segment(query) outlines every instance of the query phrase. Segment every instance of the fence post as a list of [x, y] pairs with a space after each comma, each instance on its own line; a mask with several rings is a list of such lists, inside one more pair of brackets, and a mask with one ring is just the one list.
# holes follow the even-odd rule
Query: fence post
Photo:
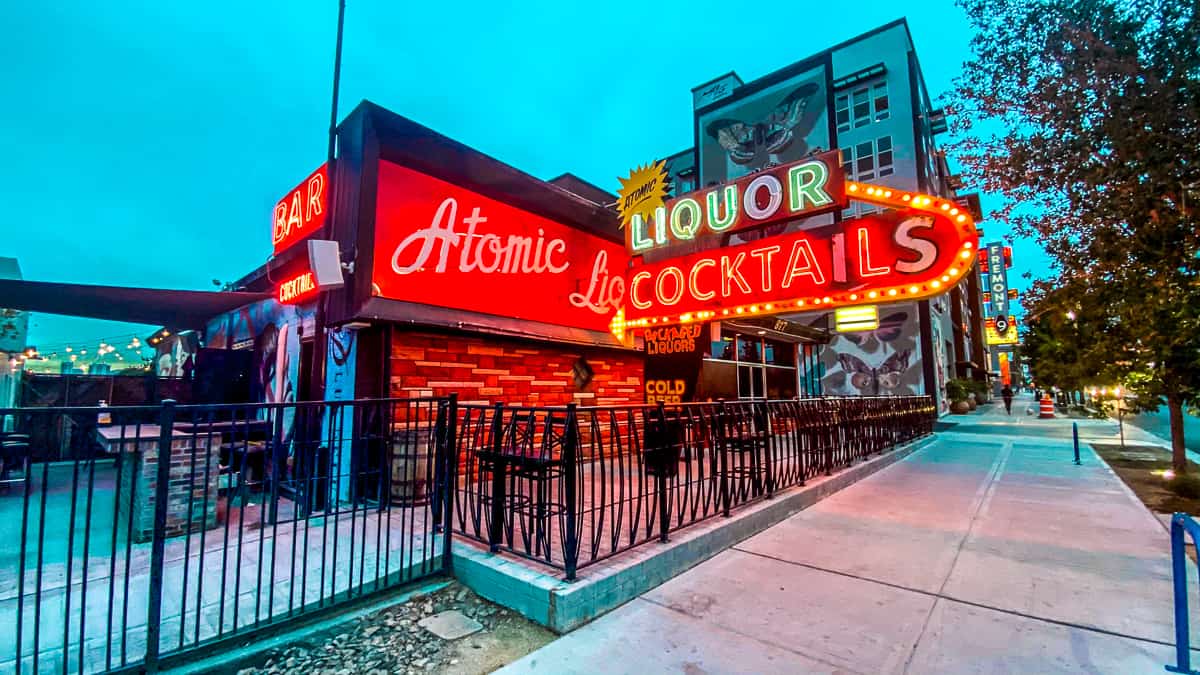
[[579, 435], [576, 404], [571, 402], [567, 407], [566, 436], [564, 440], [562, 454], [565, 504], [564, 505], [566, 521], [564, 543], [564, 565], [567, 581], [575, 580], [578, 561], [579, 547], [576, 528], [576, 518], [580, 508], [577, 502], [577, 488], [578, 468], [577, 455]]
[[[668, 542], [668, 531], [670, 526], [669, 501], [667, 491], [668, 472], [672, 469], [667, 465], [674, 457], [674, 452], [670, 445], [671, 440], [666, 420], [664, 403], [660, 400], [657, 406], [659, 433], [655, 435], [659, 441], [665, 444], [662, 448], [644, 448], [643, 451], [652, 450], [652, 457], [658, 457], [661, 462], [655, 477], [655, 486], [659, 512], [660, 542], [664, 543]], [[675, 469], [678, 469], [678, 460], [675, 460]]]
[[774, 487], [773, 461], [775, 438], [772, 430], [771, 407], [769, 402], [764, 401], [759, 404], [762, 408], [763, 438], [764, 472], [766, 496], [769, 499], [773, 497]]
[[1166, 666], [1167, 671], [1189, 674], [1193, 672], [1190, 667], [1189, 621], [1186, 585], [1186, 566], [1184, 532], [1184, 525], [1186, 514], [1176, 513], [1172, 516], [1170, 535], [1171, 541], [1173, 593], [1174, 599], [1176, 666]]
[[716, 417], [718, 421], [716, 438], [719, 450], [720, 494], [722, 509], [722, 514], [725, 518], [730, 516], [730, 497], [728, 467], [728, 456], [727, 437], [729, 420], [726, 402], [722, 399], [719, 403], [719, 412]]
[[454, 494], [457, 487], [456, 473], [459, 459], [456, 440], [457, 422], [457, 393], [452, 393], [449, 399], [444, 436], [444, 463], [442, 472], [444, 501], [442, 506], [443, 570], [450, 573], [452, 567], [452, 541]]
[[176, 401], [168, 399], [161, 403], [159, 422], [160, 432], [157, 453], [153, 535], [151, 551], [145, 661], [147, 672], [157, 672], [160, 640], [165, 542], [165, 530], [168, 507], [168, 490], [170, 478], [171, 450]]
[[488, 538], [489, 550], [494, 553], [499, 551], [503, 535], [505, 496], [505, 463], [502, 457], [504, 428], [503, 423], [503, 403], [495, 403], [492, 427], [492, 499]]

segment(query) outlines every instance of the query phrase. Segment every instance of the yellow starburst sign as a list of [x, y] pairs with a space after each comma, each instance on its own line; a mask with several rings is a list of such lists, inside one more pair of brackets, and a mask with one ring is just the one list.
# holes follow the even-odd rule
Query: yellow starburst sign
[[660, 160], [649, 165], [636, 168], [630, 174], [628, 178], [618, 178], [621, 186], [618, 192], [618, 210], [620, 217], [620, 227], [624, 228], [628, 225], [634, 214], [641, 214], [644, 219], [650, 220], [656, 208], [663, 206], [667, 193], [668, 178], [664, 161]]

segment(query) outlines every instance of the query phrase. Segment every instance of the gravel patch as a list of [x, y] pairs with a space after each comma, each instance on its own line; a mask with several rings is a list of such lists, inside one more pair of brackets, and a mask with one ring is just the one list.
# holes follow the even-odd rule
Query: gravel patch
[[[472, 674], [488, 673], [537, 649], [555, 638], [553, 633], [514, 612], [485, 600], [456, 581], [432, 594], [414, 596], [405, 602], [344, 623], [320, 635], [313, 635], [267, 653], [261, 664], [236, 671], [237, 675], [272, 675], [286, 673], [299, 673], [328, 675], [453, 673]], [[455, 640], [445, 640], [419, 625], [421, 621], [448, 611], [457, 611], [483, 625], [482, 630]]]

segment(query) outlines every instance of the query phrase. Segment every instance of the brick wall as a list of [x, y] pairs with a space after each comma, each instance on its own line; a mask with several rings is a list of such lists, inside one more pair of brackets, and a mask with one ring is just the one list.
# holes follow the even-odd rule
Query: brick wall
[[[549, 343], [519, 341], [496, 337], [476, 337], [397, 330], [392, 333], [390, 390], [393, 397], [440, 396], [457, 393], [460, 401], [533, 405], [563, 405], [573, 402], [583, 405], [611, 405], [643, 402], [643, 359], [641, 353], [594, 349]], [[594, 372], [592, 381], [580, 390], [575, 384], [571, 368], [582, 355]]]

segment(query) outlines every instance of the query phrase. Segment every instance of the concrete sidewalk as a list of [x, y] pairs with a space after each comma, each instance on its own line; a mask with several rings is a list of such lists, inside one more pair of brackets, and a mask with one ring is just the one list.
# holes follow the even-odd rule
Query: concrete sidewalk
[[[945, 420], [961, 424], [917, 453], [736, 546], [506, 668], [505, 673], [750, 673], [773, 672], [883, 673], [1159, 673], [1174, 660], [1169, 541], [1161, 525], [1085, 444], [1082, 467], [1071, 463], [1070, 420], [1038, 420], [1023, 413], [1027, 398], [1016, 401], [1011, 419], [1000, 404], [985, 407], [977, 414]], [[1086, 438], [1104, 439], [1116, 434], [1115, 423], [1080, 424]]]

